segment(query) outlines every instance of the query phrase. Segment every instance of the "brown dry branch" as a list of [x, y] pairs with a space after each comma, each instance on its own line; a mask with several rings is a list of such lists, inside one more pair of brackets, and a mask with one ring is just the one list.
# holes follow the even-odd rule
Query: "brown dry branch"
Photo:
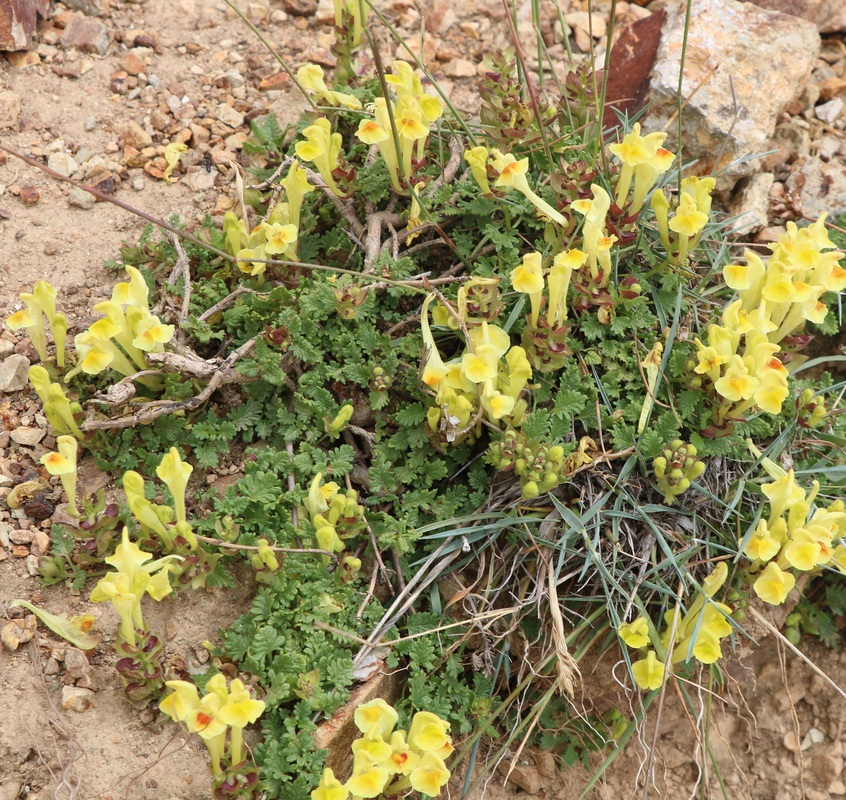
[[98, 420], [89, 417], [80, 427], [84, 432], [100, 430], [115, 430], [150, 423], [164, 414], [195, 410], [203, 405], [217, 389], [226, 384], [235, 383], [243, 383], [249, 379], [234, 368], [240, 359], [249, 355], [255, 347], [255, 336], [222, 360], [214, 359], [206, 361], [198, 357], [194, 360], [172, 353], [146, 354], [149, 360], [161, 363], [165, 371], [182, 372], [187, 369], [193, 370], [196, 377], [210, 375], [209, 383], [199, 394], [185, 401], [150, 401], [132, 413], [115, 418]]

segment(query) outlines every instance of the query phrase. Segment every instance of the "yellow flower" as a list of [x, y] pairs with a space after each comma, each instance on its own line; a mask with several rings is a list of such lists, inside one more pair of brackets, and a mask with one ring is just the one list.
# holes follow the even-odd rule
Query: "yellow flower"
[[421, 758], [416, 768], [410, 773], [409, 778], [411, 786], [416, 792], [433, 797], [437, 796], [442, 788], [449, 781], [450, 773], [446, 767], [442, 758], [432, 752], [426, 752]]
[[382, 765], [393, 774], [409, 775], [417, 766], [421, 758], [419, 754], [413, 752], [407, 742], [403, 731], [396, 731], [391, 735], [390, 744], [392, 752], [388, 759]]
[[773, 559], [778, 553], [781, 548], [781, 543], [772, 537], [766, 521], [762, 519], [758, 524], [755, 531], [747, 543], [744, 549], [744, 554], [750, 559], [761, 562], [767, 562]]
[[297, 156], [304, 161], [313, 162], [318, 171], [330, 190], [337, 196], [342, 196], [332, 174], [338, 166], [342, 136], [338, 133], [332, 133], [330, 121], [324, 118], [319, 118], [314, 124], [307, 127], [302, 131], [307, 140], [296, 143], [295, 149]]
[[757, 390], [760, 382], [757, 378], [749, 374], [747, 366], [739, 355], [733, 355], [730, 359], [724, 376], [715, 382], [715, 388], [720, 395], [731, 402], [750, 399]]
[[329, 768], [325, 768], [320, 782], [316, 788], [310, 793], [311, 800], [345, 800], [349, 795], [349, 790], [338, 781], [334, 774], [333, 770]]
[[770, 562], [761, 573], [753, 585], [753, 589], [758, 597], [765, 602], [774, 605], [779, 605], [783, 603], [795, 585], [795, 578], [791, 573], [783, 571], [775, 562]]
[[541, 198], [530, 188], [527, 177], [529, 163], [527, 158], [517, 161], [512, 154], [504, 154], [493, 148], [492, 153], [494, 157], [493, 166], [499, 172], [499, 176], [495, 183], [497, 187], [513, 188], [520, 192], [544, 215], [561, 226], [566, 227], [566, 221], [560, 213]]
[[206, 741], [226, 732], [227, 726], [219, 717], [218, 713], [222, 704], [222, 700], [217, 694], [211, 693], [202, 697], [198, 704], [188, 711], [184, 719], [189, 730], [196, 733]]
[[159, 705], [159, 709], [165, 714], [175, 721], [181, 721], [185, 719], [189, 712], [199, 705], [200, 701], [196, 685], [186, 681], [178, 680], [166, 681], [166, 686], [174, 690], [172, 694], [164, 698]]
[[398, 720], [398, 715], [394, 708], [381, 698], [376, 698], [368, 702], [360, 705], [354, 711], [354, 723], [360, 732], [366, 733], [372, 730], [375, 725], [378, 729], [379, 734], [383, 739], [388, 740]]
[[646, 617], [641, 616], [630, 623], [622, 625], [618, 630], [618, 634], [628, 646], [634, 649], [638, 649], [647, 645], [649, 641], [648, 624]]
[[285, 254], [294, 255], [293, 247], [298, 238], [298, 230], [296, 225], [292, 224], [283, 225], [276, 223], [268, 226], [265, 222], [262, 226], [266, 238], [266, 242], [264, 246], [265, 252], [269, 255]]
[[344, 786], [356, 797], [365, 798], [371, 798], [378, 797], [384, 790], [390, 778], [390, 773], [384, 767], [377, 765], [372, 756], [367, 751], [361, 750], [355, 754], [353, 774]]
[[665, 671], [665, 667], [664, 663], [658, 660], [654, 651], [650, 649], [645, 658], [639, 660], [632, 665], [632, 674], [636, 683], [641, 689], [651, 691], [659, 688], [663, 683]]
[[451, 740], [448, 734], [450, 724], [432, 712], [419, 711], [414, 715], [408, 734], [408, 741], [412, 748], [421, 752], [438, 751]]
[[364, 119], [360, 121], [356, 136], [364, 143], [370, 145], [377, 144], [384, 141], [389, 138], [389, 134], [376, 120], [368, 119]]
[[793, 506], [806, 500], [806, 492], [795, 483], [795, 475], [792, 469], [773, 482], [761, 485], [761, 490], [769, 500], [770, 506], [770, 520], [776, 519]]
[[677, 213], [669, 220], [669, 229], [681, 235], [692, 238], [701, 232], [708, 220], [708, 216], [697, 209], [694, 199], [691, 195], [684, 193], [680, 195]]
[[491, 190], [487, 175], [487, 163], [489, 154], [487, 148], [483, 146], [478, 146], [465, 151], [464, 157], [471, 170], [471, 173], [484, 194], [490, 194]]
[[531, 325], [536, 326], [539, 313], [544, 284], [541, 266], [542, 255], [536, 251], [524, 255], [521, 264], [512, 271], [510, 276], [513, 288], [518, 292], [529, 295], [531, 302]]
[[250, 692], [238, 677], [231, 681], [227, 700], [221, 707], [218, 715], [221, 721], [234, 728], [243, 728], [255, 722], [265, 709], [265, 702], [251, 698]]

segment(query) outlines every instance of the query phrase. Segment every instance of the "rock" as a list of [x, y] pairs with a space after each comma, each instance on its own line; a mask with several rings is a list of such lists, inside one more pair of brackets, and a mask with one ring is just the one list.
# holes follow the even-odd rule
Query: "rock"
[[244, 120], [243, 115], [232, 107], [225, 103], [220, 103], [215, 112], [215, 118], [221, 122], [233, 128], [238, 128], [243, 124]]
[[17, 800], [21, 795], [24, 784], [23, 778], [13, 777], [6, 777], [0, 785], [0, 800]]
[[34, 537], [31, 546], [31, 550], [35, 556], [41, 556], [45, 555], [49, 552], [51, 545], [51, 540], [48, 534], [39, 529], [35, 531]]
[[514, 764], [506, 758], [499, 763], [497, 768], [498, 772], [506, 779], [506, 783], [513, 784], [527, 793], [533, 795], [539, 793], [541, 786], [541, 776], [538, 770], [533, 766], [518, 763]]
[[21, 105], [20, 97], [12, 91], [2, 91], [0, 94], [0, 129], [17, 129], [20, 117]]
[[839, 796], [846, 795], [846, 784], [840, 779], [836, 779], [830, 783], [827, 787], [828, 792], [832, 795]]
[[0, 361], [4, 360], [9, 356], [14, 353], [14, 343], [8, 340], [0, 338]]
[[459, 58], [451, 61], [444, 66], [444, 74], [449, 77], [458, 78], [476, 77], [477, 73], [477, 68], [475, 63], [467, 59]]
[[0, 392], [12, 392], [22, 390], [28, 383], [28, 370], [30, 366], [30, 360], [24, 355], [14, 354], [7, 357], [0, 365]]
[[316, 14], [318, 7], [317, 0], [283, 0], [282, 7], [284, 11], [292, 16], [305, 17], [310, 17]]
[[205, 191], [214, 187], [215, 179], [219, 172], [215, 167], [209, 172], [203, 167], [198, 167], [189, 167], [187, 173], [181, 182], [194, 192], [197, 193]]
[[108, 16], [110, 5], [110, 0], [68, 0], [64, 4], [70, 9], [81, 12], [87, 16]]
[[84, 712], [95, 704], [95, 693], [88, 689], [82, 687], [70, 686], [64, 686], [62, 690], [62, 708], [66, 710], [72, 710], [78, 713]]
[[564, 14], [564, 20], [567, 25], [573, 28], [579, 29], [590, 34], [595, 38], [601, 38], [607, 33], [607, 24], [604, 16], [597, 13], [589, 13], [585, 11], [577, 11]]
[[841, 116], [846, 105], [841, 97], [836, 97], [833, 99], [815, 107], [814, 112], [816, 118], [832, 126]]
[[132, 120], [125, 120], [117, 125], [115, 131], [121, 139], [125, 145], [133, 147], [140, 151], [144, 148], [152, 145], [152, 136], [148, 133], [136, 122]]
[[24, 69], [28, 67], [34, 66], [40, 63], [41, 59], [38, 53], [34, 51], [19, 51], [15, 52], [8, 52], [6, 55], [8, 62], [13, 69]]
[[66, 27], [61, 37], [61, 44], [67, 48], [74, 48], [84, 53], [96, 53], [100, 55], [105, 54], [111, 42], [111, 30], [105, 23], [92, 17], [74, 17]]
[[46, 17], [50, 4], [49, 0], [0, 0], [0, 50], [11, 51], [25, 50], [32, 46], [32, 37], [36, 27], [36, 16]]
[[560, 780], [561, 776], [553, 753], [547, 750], [533, 750], [532, 757], [536, 767], [542, 777], [552, 780]]
[[13, 544], [22, 545], [29, 545], [33, 541], [34, 535], [33, 531], [27, 530], [14, 530], [9, 533], [9, 539]]
[[[734, 164], [737, 159], [763, 152], [782, 111], [807, 82], [820, 48], [819, 35], [814, 24], [731, 0], [693, 0], [685, 61], [683, 131], [685, 158], [697, 158], [696, 172], [717, 175], [717, 189], [729, 189], [738, 179], [758, 171], [757, 158]], [[684, 6], [670, 4], [650, 78], [649, 97], [651, 101], [645, 126], [649, 131], [662, 129], [678, 110], [678, 79], [685, 24]], [[737, 110], [732, 105], [732, 86], [737, 100]]]
[[804, 752], [825, 741], [825, 736], [822, 731], [816, 728], [811, 728], [805, 736], [802, 741], [800, 750]]
[[832, 218], [846, 211], [846, 168], [843, 164], [827, 163], [818, 158], [808, 157], [797, 160], [791, 167], [791, 171], [786, 181], [787, 192], [799, 197], [802, 212], [809, 217], [815, 218], [827, 211]]
[[19, 619], [13, 620], [4, 625], [0, 631], [0, 641], [9, 649], [13, 651], [18, 649], [19, 645], [30, 641], [33, 637], [36, 631], [37, 621], [34, 614], [30, 614], [23, 619]]
[[72, 186], [68, 193], [68, 202], [70, 206], [80, 208], [84, 210], [90, 210], [95, 205], [96, 199], [92, 194], [76, 186]]
[[50, 155], [48, 159], [47, 166], [57, 172], [65, 176], [70, 176], [78, 170], [79, 166], [73, 157], [66, 153], [58, 152]]
[[85, 654], [79, 649], [72, 647], [68, 647], [66, 651], [64, 662], [66, 677], [73, 680], [76, 686], [88, 689], [95, 689], [94, 682], [91, 670], [91, 666]]
[[18, 444], [25, 446], [34, 446], [43, 439], [46, 434], [46, 430], [32, 427], [19, 427], [11, 432], [11, 439]]
[[821, 754], [812, 756], [811, 763], [811, 770], [824, 786], [828, 786], [833, 781], [841, 776], [843, 765], [843, 759], [824, 754]]
[[615, 126], [618, 122], [615, 108], [631, 116], [644, 106], [649, 88], [649, 77], [654, 65], [663, 26], [666, 20], [666, 11], [658, 10], [650, 16], [636, 21], [623, 29], [612, 48], [607, 86], [607, 108], [603, 119], [605, 126]]
[[830, 161], [842, 150], [842, 142], [838, 137], [831, 135], [824, 135], [816, 144], [817, 154], [823, 161]]
[[737, 217], [732, 226], [732, 234], [744, 236], [756, 232], [768, 224], [769, 193], [774, 181], [774, 175], [770, 173], [760, 173], [743, 180], [739, 185], [739, 189], [729, 207], [732, 214]]
[[756, 5], [772, 11], [776, 11], [802, 18], [816, 25], [820, 33], [829, 33], [846, 31], [846, 4], [841, 0], [749, 0]]
[[122, 56], [119, 62], [119, 67], [129, 75], [136, 76], [147, 71], [147, 66], [139, 56], [131, 52], [129, 52]]

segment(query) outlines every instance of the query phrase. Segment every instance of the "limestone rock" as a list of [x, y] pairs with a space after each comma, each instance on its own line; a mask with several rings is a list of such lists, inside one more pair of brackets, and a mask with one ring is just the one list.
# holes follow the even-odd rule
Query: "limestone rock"
[[768, 222], [769, 192], [774, 182], [774, 175], [770, 173], [760, 173], [742, 181], [736, 196], [731, 204], [730, 209], [733, 215], [737, 217], [732, 226], [732, 233], [743, 236], [756, 232], [766, 226]]
[[21, 105], [20, 97], [12, 91], [2, 91], [0, 94], [0, 129], [17, 129], [20, 115]]
[[217, 108], [215, 114], [216, 119], [233, 128], [239, 128], [243, 123], [244, 119], [243, 114], [237, 111], [226, 103], [220, 103]]
[[50, 4], [49, 0], [0, 0], [0, 50], [15, 51], [28, 49], [32, 44], [32, 36], [36, 27], [36, 16], [46, 17]]
[[70, 9], [81, 12], [88, 16], [108, 16], [109, 10], [111, 5], [110, 0], [67, 0], [63, 3]]
[[832, 218], [846, 211], [846, 166], [836, 162], [826, 163], [819, 158], [807, 157], [799, 160], [793, 164], [785, 185], [789, 193], [796, 194], [800, 199], [802, 212], [809, 217], [815, 218], [827, 211]]
[[[820, 48], [820, 36], [812, 23], [731, 0], [693, 0], [682, 93], [685, 106], [683, 113], [683, 138], [685, 159], [699, 158], [696, 170], [699, 174], [718, 174], [717, 189], [728, 189], [740, 178], [755, 173], [757, 159], [731, 163], [765, 151], [780, 114], [807, 83]], [[678, 108], [678, 79], [685, 22], [684, 5], [670, 4], [650, 80], [650, 106], [646, 129], [662, 130]], [[732, 104], [732, 85], [737, 101], [737, 110]]]
[[66, 710], [72, 710], [80, 713], [85, 711], [89, 708], [94, 705], [95, 693], [88, 689], [75, 686], [64, 686], [62, 690], [62, 708]]
[[70, 176], [78, 170], [79, 166], [73, 157], [63, 152], [54, 153], [49, 156], [47, 166], [57, 172], [65, 176]]
[[140, 151], [147, 147], [152, 145], [152, 137], [136, 122], [132, 120], [125, 120], [116, 127], [116, 132], [125, 145], [132, 147]]
[[762, 8], [787, 14], [802, 18], [815, 24], [821, 33], [841, 32], [846, 31], [846, 4], [841, 0], [751, 0], [749, 1]]
[[90, 210], [95, 204], [96, 198], [88, 192], [76, 186], [72, 186], [68, 193], [68, 202], [70, 206], [80, 208], [84, 210]]
[[37, 621], [34, 614], [30, 614], [23, 619], [19, 619], [13, 620], [5, 624], [0, 631], [0, 641], [9, 649], [14, 651], [22, 644], [31, 640], [36, 632]]
[[83, 16], [72, 19], [63, 32], [61, 38], [61, 43], [64, 47], [76, 49], [84, 53], [96, 53], [102, 56], [106, 52], [111, 41], [111, 32], [108, 26], [96, 18]]
[[30, 360], [22, 355], [16, 354], [12, 354], [5, 359], [0, 365], [0, 392], [12, 392], [21, 390], [28, 384], [28, 370], [30, 366]]

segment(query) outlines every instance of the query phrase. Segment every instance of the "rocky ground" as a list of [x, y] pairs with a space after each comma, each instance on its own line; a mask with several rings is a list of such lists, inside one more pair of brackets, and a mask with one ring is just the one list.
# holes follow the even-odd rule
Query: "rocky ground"
[[[235, 176], [250, 164], [242, 149], [252, 118], [274, 112], [284, 128], [304, 107], [278, 64], [227, 4], [210, 0], [146, 0], [142, 3], [71, 0], [55, 4], [33, 33], [31, 49], [0, 55], [0, 142], [59, 173], [83, 181], [150, 216], [198, 222], [207, 214], [219, 217], [233, 205]], [[688, 63], [690, 83], [685, 135], [688, 158], [714, 156], [714, 170], [736, 157], [771, 152], [723, 173], [721, 200], [743, 238], [760, 244], [775, 240], [787, 219], [846, 211], [846, 12], [837, 0], [801, 3], [808, 20], [776, 16], [726, 0], [697, 0]], [[138, 717], [119, 697], [108, 647], [97, 649], [89, 660], [22, 624], [1, 622], [4, 646], [0, 650], [0, 798], [206, 798], [205, 756], [199, 745], [168, 727]], [[759, 649], [744, 648], [731, 670], [725, 696], [700, 699], [713, 723], [712, 757], [703, 754], [695, 723], [669, 697], [657, 733], [650, 729], [610, 769], [595, 798], [639, 796], [647, 772], [654, 796], [717, 796], [720, 779], [732, 799], [819, 800], [846, 795], [843, 778], [846, 702], [817, 673], [769, 639]], [[124, 240], [134, 243], [146, 223], [135, 214], [87, 194], [10, 155], [0, 152], [0, 317], [16, 308], [17, 295], [42, 277], [56, 285], [74, 330], [88, 325], [89, 304], [108, 295], [116, 277], [103, 266]], [[501, 2], [382, 2], [380, 6], [413, 49], [420, 52], [459, 110], [471, 115], [478, 110], [477, 85], [483, 54], [503, 50], [509, 37]], [[34, 396], [24, 386], [30, 350], [8, 330], [0, 335], [0, 494], [32, 476], [39, 457], [54, 444]], [[0, 601], [8, 618], [10, 599], [24, 598], [59, 613], [94, 611], [83, 595], [69, 597], [65, 589], [44, 589], [33, 576], [38, 556], [49, 547], [50, 510], [0, 506]], [[617, 65], [629, 54], [652, 67], [651, 87], [632, 69], [617, 66], [615, 99], [624, 100], [650, 88], [658, 117], [673, 110], [658, 103], [663, 84], [674, 87], [672, 39], [678, 2], [617, 3], [617, 31], [637, 22], [619, 42]], [[255, 0], [243, 10], [293, 68], [309, 61], [332, 67], [332, 3], [312, 0]], [[210, 593], [190, 596], [191, 614], [175, 602], [160, 603], [150, 612], [152, 627], [167, 631], [168, 654], [200, 669], [204, 641], [247, 605], [250, 587], [243, 583], [235, 600]], [[560, 775], [541, 754], [523, 754], [506, 791], [489, 782], [489, 797], [525, 793], [564, 800], [577, 796], [587, 774], [581, 767]], [[568, 45], [581, 59], [594, 48], [600, 59], [607, 45], [608, 5], [561, 1], [562, 12], [572, 31]], [[599, 709], [622, 701], [609, 664], [584, 671], [586, 703]], [[554, 5], [543, 1], [545, 42], [558, 77], [565, 73], [566, 45], [551, 25]], [[846, 686], [846, 659], [813, 645], [809, 656], [842, 687]], [[173, 141], [188, 144], [172, 183], [164, 182], [164, 147]], [[530, 61], [537, 49], [529, 25], [531, 3], [517, 3], [517, 23]], [[89, 466], [82, 480], [90, 489], [109, 485], [112, 478]], [[402, 50], [385, 34], [378, 34], [383, 53], [402, 56]], [[760, 4], [790, 10], [791, 0], [760, 0]], [[645, 754], [658, 743], [654, 762]]]

